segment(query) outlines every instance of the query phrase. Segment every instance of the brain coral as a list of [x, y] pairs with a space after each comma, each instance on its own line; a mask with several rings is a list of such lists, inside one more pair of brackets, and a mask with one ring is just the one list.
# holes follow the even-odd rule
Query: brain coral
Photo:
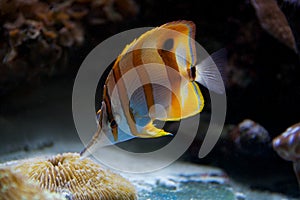
[[0, 168], [0, 200], [16, 200], [20, 199], [25, 200], [66, 200], [66, 199], [63, 194], [52, 193], [46, 190], [42, 190], [36, 182], [26, 180], [22, 175], [9, 168]]
[[49, 190], [50, 192], [54, 192], [64, 194], [68, 199], [77, 200], [89, 199], [90, 200], [114, 200], [123, 199], [127, 200], [137, 199], [135, 189], [130, 182], [125, 179], [121, 176], [104, 169], [98, 164], [88, 158], [81, 159], [78, 153], [66, 153], [48, 158], [39, 158], [22, 161], [15, 165], [10, 167], [31, 181], [37, 183], [43, 189]]

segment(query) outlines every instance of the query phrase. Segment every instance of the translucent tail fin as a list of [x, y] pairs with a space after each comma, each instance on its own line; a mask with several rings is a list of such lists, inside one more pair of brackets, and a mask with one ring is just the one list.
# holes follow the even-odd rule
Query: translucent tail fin
[[227, 53], [225, 49], [221, 49], [210, 56], [206, 58], [198, 64], [196, 66], [196, 76], [195, 81], [196, 81], [204, 86], [210, 90], [220, 94], [224, 94], [225, 90], [224, 84], [223, 81], [225, 79], [224, 66], [225, 66], [227, 62], [226, 55]]

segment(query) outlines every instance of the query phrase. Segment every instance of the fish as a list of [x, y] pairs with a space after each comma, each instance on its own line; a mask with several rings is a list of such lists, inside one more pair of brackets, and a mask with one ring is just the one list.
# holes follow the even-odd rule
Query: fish
[[143, 138], [154, 138], [173, 135], [160, 128], [157, 128], [154, 123], [155, 120], [168, 121], [176, 121], [193, 116], [201, 112], [204, 106], [204, 99], [198, 83], [217, 93], [222, 94], [225, 92], [223, 81], [218, 69], [215, 65], [213, 58], [209, 56], [200, 62], [197, 62], [195, 38], [196, 25], [191, 21], [180, 20], [167, 23], [146, 32], [126, 46], [122, 52], [117, 58], [113, 66], [106, 79], [103, 89], [103, 96], [100, 110], [97, 113], [98, 128], [92, 139], [79, 155], [84, 156], [88, 156], [94, 147], [114, 144], [128, 140], [136, 137]]

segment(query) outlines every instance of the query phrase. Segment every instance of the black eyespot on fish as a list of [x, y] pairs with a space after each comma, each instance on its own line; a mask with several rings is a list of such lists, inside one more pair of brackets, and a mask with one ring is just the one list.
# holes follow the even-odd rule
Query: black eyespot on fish
[[115, 120], [112, 120], [110, 123], [111, 128], [113, 128], [117, 127], [117, 124]]
[[163, 45], [163, 50], [172, 50], [172, 49], [174, 45], [174, 40], [171, 38], [170, 38], [166, 40]]

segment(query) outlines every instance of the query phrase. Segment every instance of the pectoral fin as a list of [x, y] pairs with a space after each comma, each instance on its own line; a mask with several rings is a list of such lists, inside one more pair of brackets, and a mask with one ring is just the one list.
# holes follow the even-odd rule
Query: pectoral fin
[[153, 138], [160, 137], [168, 135], [173, 135], [172, 133], [166, 132], [162, 129], [157, 128], [153, 125], [153, 121], [150, 121], [143, 129], [138, 135], [138, 137], [147, 138]]

